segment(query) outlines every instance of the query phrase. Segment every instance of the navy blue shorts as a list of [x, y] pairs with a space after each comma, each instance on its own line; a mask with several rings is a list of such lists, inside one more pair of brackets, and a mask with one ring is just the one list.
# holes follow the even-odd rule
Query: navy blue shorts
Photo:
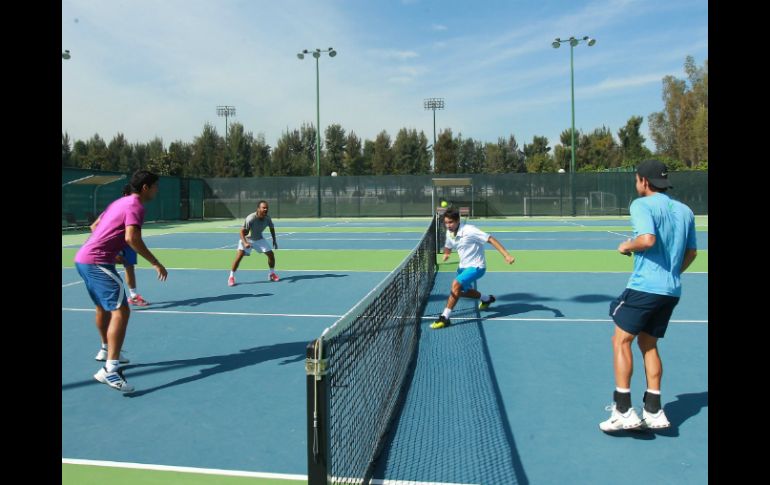
[[610, 303], [609, 314], [621, 329], [633, 335], [637, 335], [642, 331], [656, 338], [663, 338], [665, 334], [671, 316], [675, 307], [679, 301], [678, 297], [648, 293], [626, 288], [620, 296]]
[[115, 265], [93, 264], [84, 264], [75, 262], [75, 265], [79, 274], [83, 279], [89, 294], [94, 304], [108, 311], [116, 311], [122, 306], [127, 304], [127, 299], [124, 290], [123, 283], [115, 268]]
[[137, 265], [137, 254], [135, 250], [128, 245], [126, 245], [121, 251], [120, 253], [123, 258], [123, 266], [130, 265]]

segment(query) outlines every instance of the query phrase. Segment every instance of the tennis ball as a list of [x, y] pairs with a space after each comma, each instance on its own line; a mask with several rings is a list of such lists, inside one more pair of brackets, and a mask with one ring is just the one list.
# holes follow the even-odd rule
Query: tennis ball
[[446, 208], [448, 205], [447, 201], [442, 201], [440, 205], [441, 205], [442, 208]]

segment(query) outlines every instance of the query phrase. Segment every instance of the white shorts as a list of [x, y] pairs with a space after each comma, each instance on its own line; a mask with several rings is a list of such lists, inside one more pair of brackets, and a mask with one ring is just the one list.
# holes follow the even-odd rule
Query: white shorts
[[267, 241], [266, 239], [253, 240], [247, 237], [248, 242], [252, 245], [248, 248], [244, 247], [241, 239], [239, 239], [238, 244], [238, 250], [242, 250], [246, 256], [249, 256], [252, 250], [254, 250], [262, 253], [266, 253], [272, 251], [272, 247]]

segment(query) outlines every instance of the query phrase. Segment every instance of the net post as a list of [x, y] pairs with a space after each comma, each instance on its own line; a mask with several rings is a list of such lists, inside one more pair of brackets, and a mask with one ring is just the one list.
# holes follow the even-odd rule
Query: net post
[[328, 415], [327, 396], [325, 372], [325, 361], [322, 357], [321, 338], [308, 343], [306, 349], [307, 417], [307, 441], [308, 473], [308, 485], [327, 485], [328, 469], [327, 419]]

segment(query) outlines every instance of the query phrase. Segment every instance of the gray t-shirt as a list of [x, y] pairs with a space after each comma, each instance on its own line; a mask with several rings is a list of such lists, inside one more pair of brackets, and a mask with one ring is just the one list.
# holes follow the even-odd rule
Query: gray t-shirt
[[247, 230], [247, 237], [253, 240], [258, 240], [263, 239], [262, 233], [266, 227], [274, 228], [272, 220], [268, 214], [263, 219], [259, 219], [256, 213], [252, 213], [247, 216], [243, 225], [243, 229]]

